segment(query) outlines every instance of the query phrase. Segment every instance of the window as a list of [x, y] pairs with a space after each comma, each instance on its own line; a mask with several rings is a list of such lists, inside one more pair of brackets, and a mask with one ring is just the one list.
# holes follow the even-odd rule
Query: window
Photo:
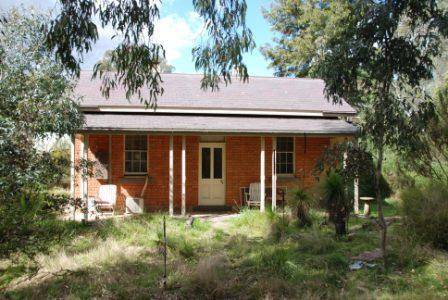
[[223, 149], [219, 147], [203, 147], [201, 150], [201, 179], [223, 179]]
[[202, 179], [207, 179], [211, 178], [211, 174], [210, 176], [211, 170], [211, 157], [210, 152], [211, 154], [211, 148], [202, 148]]
[[213, 155], [214, 159], [212, 160], [214, 161], [213, 164], [214, 179], [222, 179], [222, 148], [214, 148]]
[[125, 138], [125, 174], [147, 174], [147, 139], [146, 135], [126, 135]]
[[294, 174], [294, 137], [277, 137], [277, 143], [276, 147], [277, 153], [276, 170], [277, 174]]

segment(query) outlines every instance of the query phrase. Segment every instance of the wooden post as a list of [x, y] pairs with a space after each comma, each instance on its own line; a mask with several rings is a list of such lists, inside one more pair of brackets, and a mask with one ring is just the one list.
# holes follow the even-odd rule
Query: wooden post
[[182, 172], [181, 176], [182, 184], [181, 198], [182, 202], [181, 212], [182, 216], [185, 216], [186, 212], [186, 137], [182, 135], [182, 152], [181, 156]]
[[170, 216], [174, 216], [174, 208], [173, 204], [174, 198], [174, 190], [173, 192], [174, 186], [174, 181], [173, 183], [174, 177], [174, 162], [173, 137], [174, 136], [170, 135], [169, 140], [169, 212]]
[[[82, 174], [82, 195], [85, 206], [84, 216], [84, 220], [88, 220], [89, 207], [88, 206], [88, 170], [86, 169], [81, 172], [85, 174]], [[85, 161], [85, 166], [87, 169], [88, 165], [87, 163], [88, 159], [89, 139], [89, 135], [85, 133], [84, 138], [84, 142], [82, 145], [82, 149], [83, 157]]]
[[277, 198], [276, 200], [277, 192], [277, 183], [276, 162], [277, 158], [276, 155], [276, 137], [272, 137], [272, 197], [271, 195], [272, 201], [272, 211], [275, 211], [276, 209], [276, 204]]
[[260, 211], [263, 212], [265, 211], [265, 137], [261, 137], [261, 141], [260, 160]]

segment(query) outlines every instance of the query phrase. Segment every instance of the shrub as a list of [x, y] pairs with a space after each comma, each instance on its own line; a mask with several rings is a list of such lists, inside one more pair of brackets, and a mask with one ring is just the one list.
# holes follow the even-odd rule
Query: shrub
[[402, 192], [401, 196], [402, 200], [401, 208], [404, 224], [412, 235], [413, 233], [416, 238], [425, 243], [430, 243], [439, 248], [448, 249], [448, 184], [439, 182], [429, 182], [420, 187], [414, 187]]
[[56, 221], [56, 216], [68, 201], [66, 197], [51, 195], [44, 193], [31, 193], [27, 194], [23, 194], [20, 199], [0, 204], [0, 258], [7, 257], [16, 251], [20, 251], [27, 255], [32, 256], [38, 252], [46, 250], [54, 240], [65, 238], [67, 234], [66, 230], [70, 230], [70, 222], [65, 226], [61, 226], [61, 222]]
[[301, 252], [306, 252], [311, 253], [315, 255], [326, 254], [335, 251], [336, 247], [336, 241], [326, 234], [319, 228], [315, 224], [310, 230], [307, 234], [302, 236], [299, 241], [298, 246], [298, 250]]
[[196, 267], [192, 275], [191, 282], [195, 287], [208, 293], [216, 293], [218, 289], [223, 288], [223, 278], [228, 262], [226, 257], [222, 255], [215, 255], [213, 256], [207, 256], [200, 258]]
[[288, 218], [283, 218], [283, 217], [279, 215], [275, 215], [272, 220], [272, 222], [270, 228], [270, 236], [274, 241], [278, 242], [288, 234], [290, 233], [290, 227], [289, 229], [290, 222]]
[[[360, 178], [359, 188], [359, 192], [361, 196], [375, 196], [376, 192], [375, 191], [375, 177], [373, 174], [370, 176], [364, 176]], [[392, 193], [392, 190], [387, 180], [385, 179], [383, 175], [381, 175], [380, 180], [380, 187], [382, 200], [383, 199], [390, 197]]]
[[304, 227], [312, 225], [312, 221], [309, 215], [309, 210], [313, 202], [313, 199], [304, 189], [298, 188], [292, 190], [288, 196], [287, 202], [289, 206], [297, 217], [299, 227]]
[[335, 225], [336, 235], [342, 235], [346, 234], [346, 224], [348, 216], [350, 212], [351, 206], [351, 201], [346, 192], [346, 185], [342, 176], [338, 173], [334, 171], [330, 171], [326, 178], [324, 180], [322, 186], [324, 196], [324, 200], [325, 206], [329, 214], [330, 219]]

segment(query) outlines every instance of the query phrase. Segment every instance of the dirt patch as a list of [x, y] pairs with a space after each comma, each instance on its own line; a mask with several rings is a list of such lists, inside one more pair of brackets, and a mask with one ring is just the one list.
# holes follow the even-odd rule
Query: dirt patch
[[230, 224], [229, 221], [230, 220], [235, 218], [239, 215], [235, 213], [232, 213], [228, 214], [198, 214], [191, 216], [193, 217], [201, 220], [210, 222], [213, 229], [219, 229], [224, 230], [228, 228]]

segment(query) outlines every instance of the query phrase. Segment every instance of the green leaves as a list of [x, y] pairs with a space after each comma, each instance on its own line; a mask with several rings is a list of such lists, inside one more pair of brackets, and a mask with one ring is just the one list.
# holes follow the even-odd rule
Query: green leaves
[[196, 70], [203, 70], [204, 77], [201, 83], [203, 89], [210, 88], [213, 90], [217, 88], [221, 79], [227, 84], [231, 82], [231, 76], [234, 74], [244, 81], [248, 81], [248, 73], [247, 68], [243, 61], [243, 54], [254, 49], [255, 45], [251, 31], [245, 25], [245, 18], [247, 7], [244, 0], [221, 0], [217, 1], [199, 0], [193, 0], [193, 4], [195, 9], [204, 20], [204, 29], [207, 33], [206, 38], [202, 39], [199, 45], [193, 48], [192, 52]]
[[[163, 94], [162, 80], [159, 73], [160, 65], [166, 56], [162, 45], [153, 42], [152, 38], [155, 24], [159, 18], [159, 5], [158, 1], [143, 0], [133, 1], [127, 0], [105, 1], [83, 0], [60, 0], [61, 6], [60, 14], [51, 23], [47, 30], [46, 45], [54, 52], [66, 70], [79, 76], [80, 66], [83, 55], [91, 50], [98, 38], [98, 31], [94, 19], [98, 17], [101, 27], [111, 26], [117, 33], [114, 39], [121, 39], [119, 45], [111, 52], [110, 62], [115, 68], [114, 72], [107, 72], [98, 63], [94, 69], [94, 76], [98, 76], [103, 79], [102, 94], [107, 97], [110, 91], [120, 85], [125, 85], [127, 100], [135, 96], [147, 106], [154, 107], [158, 96]], [[217, 1], [201, 0], [193, 0], [194, 8], [204, 20], [204, 37], [192, 51], [196, 69], [204, 72], [202, 87], [216, 89], [221, 79], [227, 84], [231, 81], [232, 72], [242, 79], [247, 81], [248, 75], [247, 68], [243, 61], [243, 54], [255, 48], [251, 31], [245, 26], [245, 17], [247, 8], [244, 0], [221, 0]]]
[[440, 40], [442, 35], [446, 35], [446, 30], [440, 26], [448, 21], [448, 13], [437, 5], [437, 2], [411, 1], [304, 1], [282, 0], [276, 2], [265, 16], [282, 36], [275, 42], [275, 46], [265, 48], [265, 53], [280, 76], [309, 76], [323, 78], [326, 84], [325, 91], [329, 99], [336, 103], [343, 99], [358, 109], [361, 119], [362, 132], [374, 140], [375, 145], [381, 143], [402, 149], [412, 147], [417, 143], [415, 137], [423, 131], [434, 111], [430, 98], [421, 90], [420, 83], [431, 78], [433, 69], [433, 59], [440, 51]]
[[0, 29], [3, 33], [0, 40], [0, 48], [4, 49], [2, 57], [0, 79], [0, 203], [14, 200], [23, 193], [30, 191], [41, 191], [53, 183], [68, 165], [68, 161], [54, 158], [47, 152], [39, 150], [35, 147], [36, 141], [52, 135], [60, 136], [72, 133], [81, 126], [83, 121], [75, 99], [72, 94], [74, 85], [61, 66], [53, 57], [44, 44], [44, 32], [37, 30], [45, 25], [48, 20], [48, 16], [31, 12], [26, 14], [13, 10], [9, 13], [7, 22], [0, 24]]

